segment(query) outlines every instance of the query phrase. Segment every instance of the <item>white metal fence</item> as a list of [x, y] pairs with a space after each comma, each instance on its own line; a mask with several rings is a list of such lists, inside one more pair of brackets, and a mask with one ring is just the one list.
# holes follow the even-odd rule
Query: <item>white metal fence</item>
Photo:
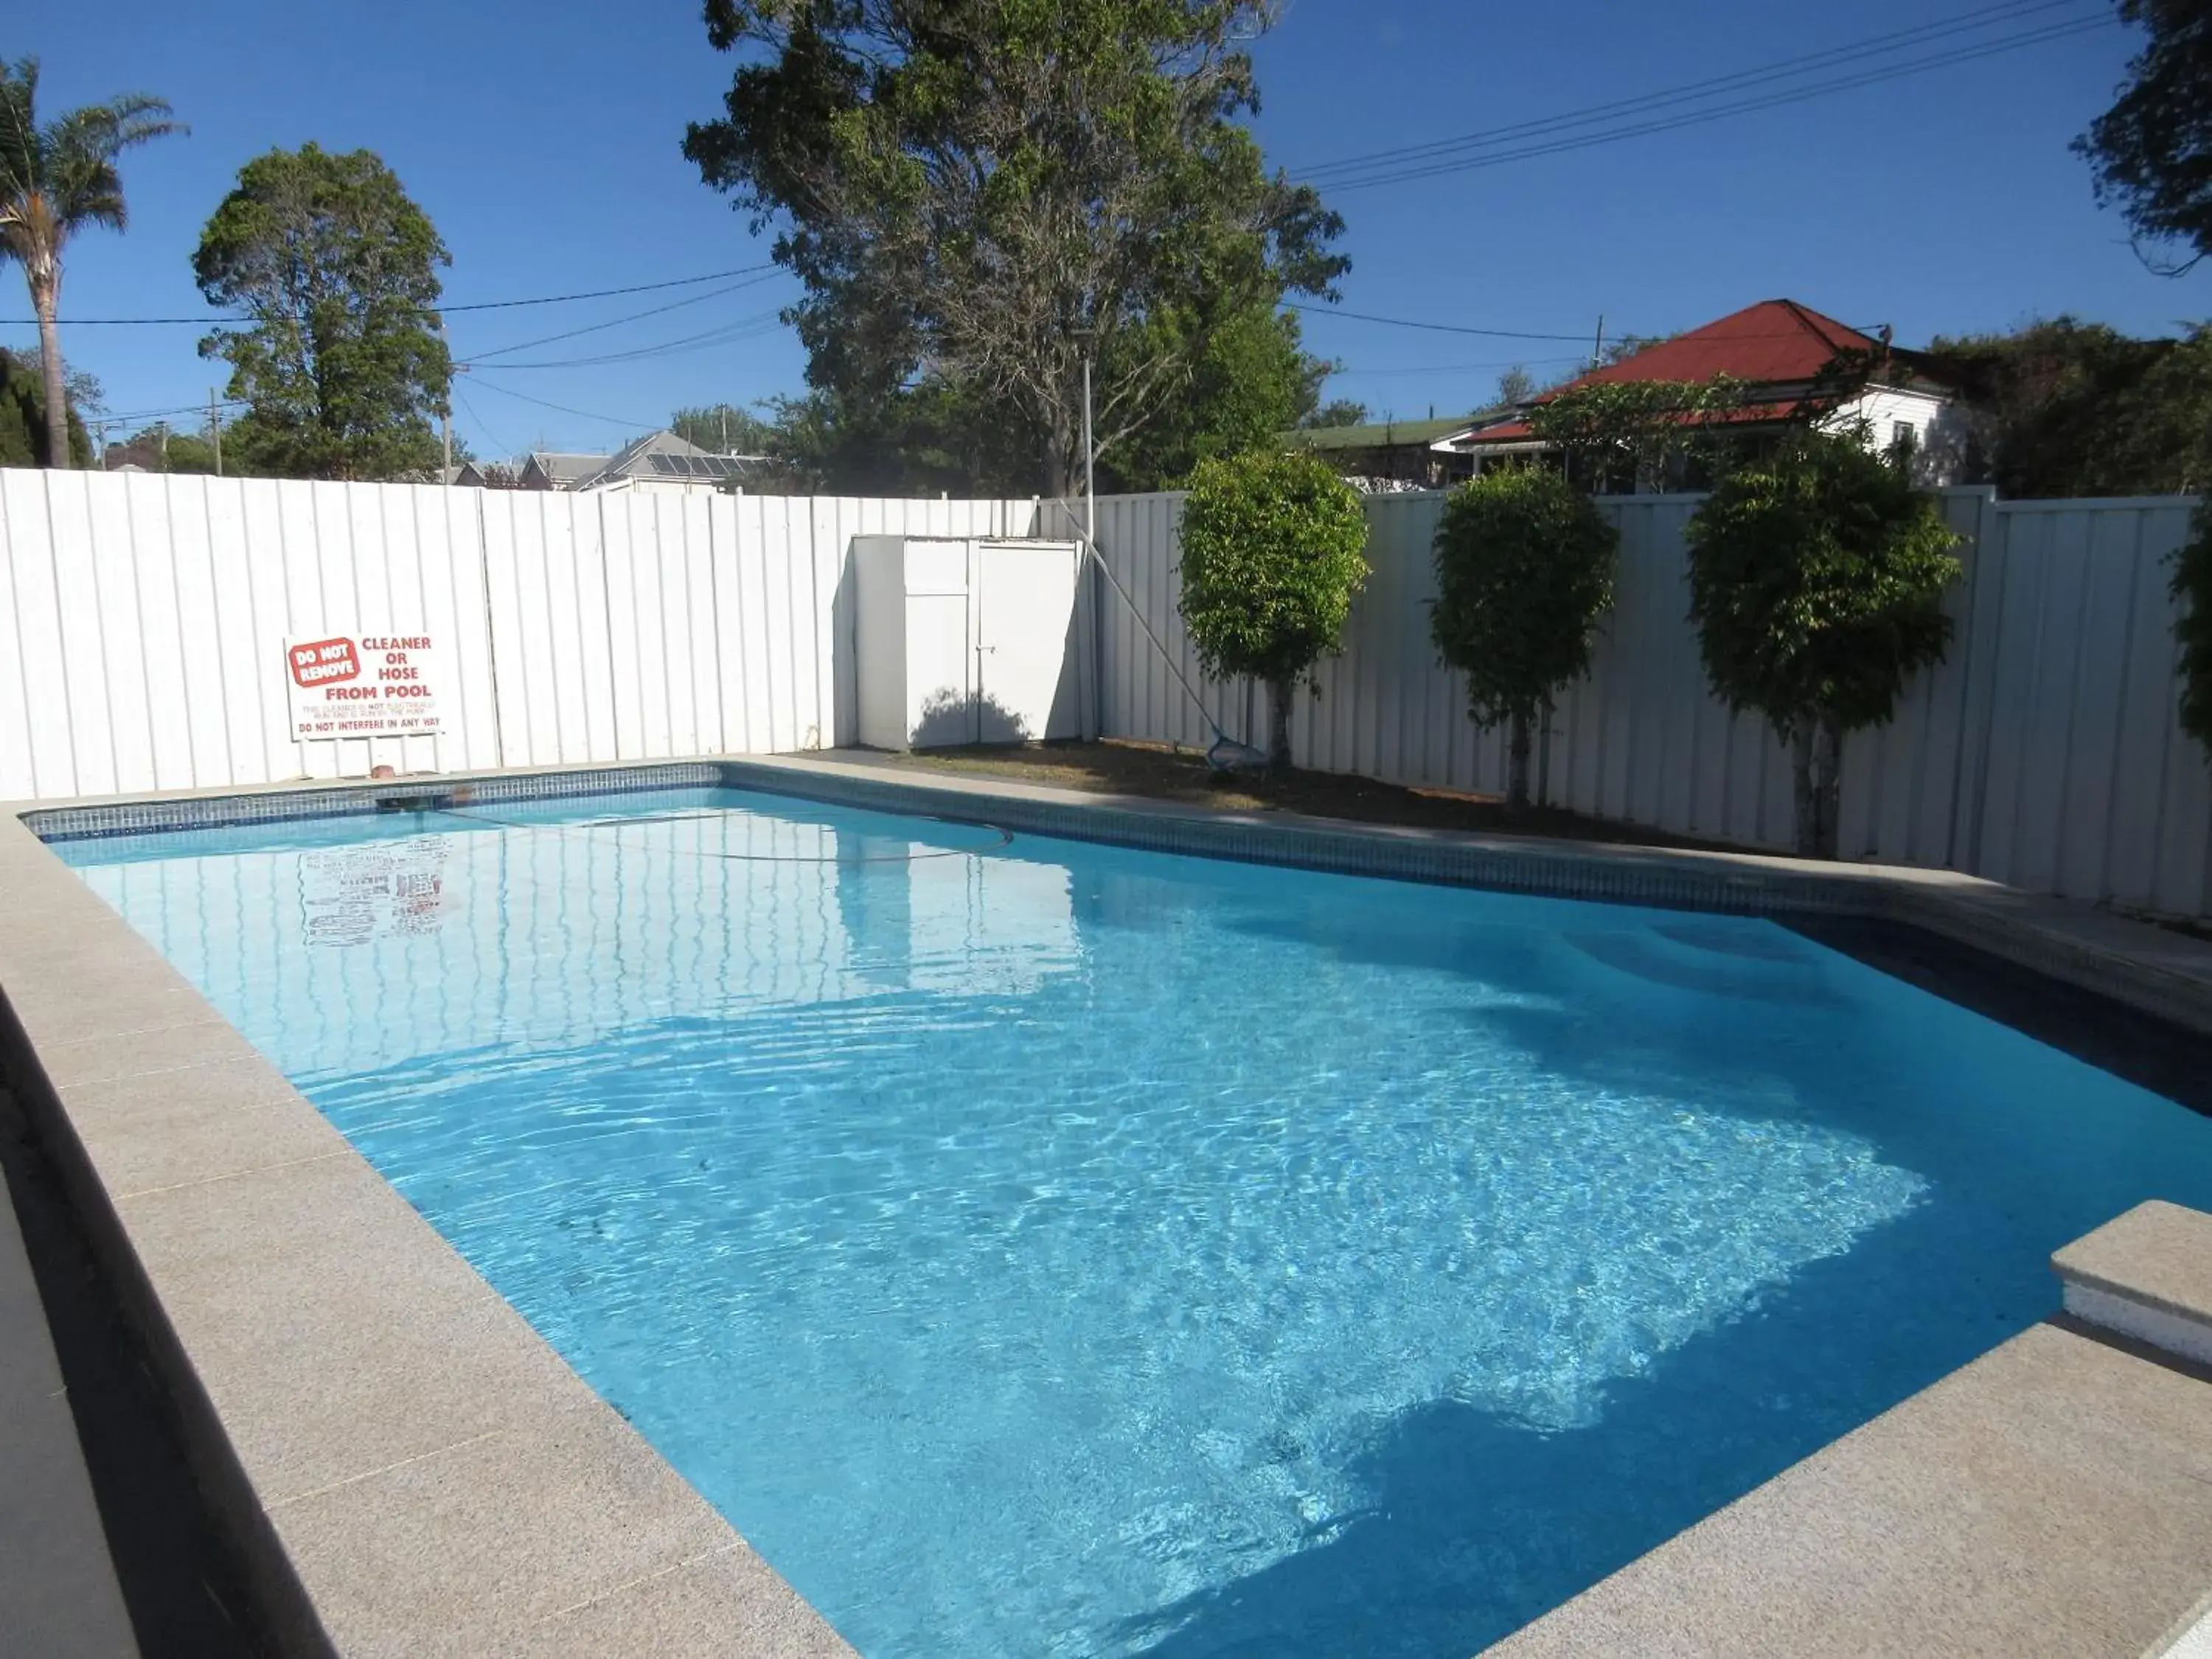
[[[1844, 856], [1960, 868], [2029, 889], [2199, 915], [2212, 908], [2212, 778], [2203, 754], [2180, 732], [2166, 559], [2186, 536], [2191, 502], [2172, 499], [1999, 502], [1984, 490], [1946, 492], [1968, 574], [1949, 599], [1959, 629], [1946, 664], [1911, 685], [1895, 724], [1847, 742], [1840, 834]], [[1757, 718], [1732, 716], [1708, 694], [1687, 609], [1682, 531], [1698, 497], [1617, 497], [1602, 504], [1623, 532], [1618, 596], [1589, 679], [1563, 696], [1537, 750], [1537, 779], [1553, 803], [1675, 832], [1784, 847], [1790, 836], [1789, 759]], [[1443, 497], [1427, 494], [1370, 498], [1371, 579], [1353, 610], [1344, 654], [1323, 667], [1319, 698], [1300, 697], [1292, 732], [1299, 764], [1413, 784], [1494, 792], [1504, 787], [1504, 733], [1477, 733], [1467, 718], [1461, 678], [1440, 666], [1430, 640], [1431, 545]], [[1264, 730], [1262, 699], [1246, 684], [1205, 684], [1176, 611], [1178, 495], [1103, 499], [1097, 535], [1112, 569], [1228, 732], [1247, 738]], [[1124, 609], [1111, 601], [1102, 608], [1102, 717], [1107, 734], [1202, 744], [1211, 737], [1202, 717]]]
[[[379, 763], [405, 771], [792, 750], [850, 738], [850, 655], [835, 646], [851, 614], [843, 581], [847, 544], [859, 532], [1027, 533], [1031, 502], [561, 494], [57, 471], [0, 471], [0, 799], [55, 798], [364, 774]], [[327, 633], [420, 632], [453, 641], [441, 736], [299, 743], [293, 740], [282, 675], [283, 641]]]
[[[848, 546], [855, 533], [1058, 534], [1029, 502], [600, 495], [62, 472], [0, 471], [0, 799], [57, 798], [399, 770], [621, 761], [823, 747], [855, 737]], [[1841, 837], [1844, 855], [1956, 867], [2030, 889], [2199, 915], [2212, 909], [2212, 773], [2179, 729], [2165, 559], [2185, 536], [2191, 503], [2172, 499], [2014, 503], [1957, 490], [1945, 499], [1969, 573], [1950, 600], [1960, 627], [1948, 662], [1912, 685], [1895, 725], [1847, 744]], [[1696, 498], [1659, 495], [1606, 501], [1624, 534], [1619, 596], [1591, 678], [1564, 697], [1538, 747], [1538, 784], [1554, 803], [1668, 830], [1784, 846], [1791, 810], [1786, 758], [1756, 719], [1732, 717], [1707, 695], [1686, 610], [1681, 531]], [[1442, 497], [1419, 494], [1370, 500], [1372, 577], [1317, 699], [1300, 699], [1293, 731], [1301, 764], [1413, 783], [1496, 792], [1504, 786], [1503, 734], [1477, 734], [1429, 641], [1430, 546]], [[283, 640], [351, 631], [433, 632], [453, 641], [441, 737], [295, 743], [281, 677]], [[1202, 684], [1176, 612], [1178, 495], [1103, 499], [1098, 537], [1121, 582], [1232, 734], [1256, 734], [1263, 711], [1251, 687]], [[1101, 714], [1108, 734], [1203, 744], [1209, 732], [1128, 613], [1110, 598], [1099, 606]]]

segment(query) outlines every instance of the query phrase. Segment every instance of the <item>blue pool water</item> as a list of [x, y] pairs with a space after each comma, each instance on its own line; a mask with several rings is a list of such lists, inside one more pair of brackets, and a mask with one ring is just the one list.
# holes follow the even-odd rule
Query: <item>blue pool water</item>
[[868, 1656], [1342, 1655], [1460, 1659], [2052, 1309], [2048, 1251], [2148, 1196], [2212, 1206], [2212, 1121], [1764, 921], [1464, 891], [1151, 854], [714, 790], [488, 807], [499, 820], [383, 817], [70, 843], [59, 849], [303, 1090], [449, 1240]]

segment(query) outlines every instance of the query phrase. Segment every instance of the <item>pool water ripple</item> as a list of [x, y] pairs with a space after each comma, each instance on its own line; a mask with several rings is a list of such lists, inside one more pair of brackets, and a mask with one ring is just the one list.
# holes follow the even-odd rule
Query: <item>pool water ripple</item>
[[708, 791], [642, 798], [632, 823], [604, 800], [427, 831], [356, 823], [73, 844], [71, 860], [286, 1071], [443, 1234], [871, 1659], [916, 1655], [1468, 1654], [2051, 1308], [2043, 1253], [2144, 1196], [2212, 1203], [2212, 1127], [2179, 1108], [1761, 921], [1449, 890], [1019, 838], [999, 853], [902, 861], [884, 850], [972, 845], [959, 827]]

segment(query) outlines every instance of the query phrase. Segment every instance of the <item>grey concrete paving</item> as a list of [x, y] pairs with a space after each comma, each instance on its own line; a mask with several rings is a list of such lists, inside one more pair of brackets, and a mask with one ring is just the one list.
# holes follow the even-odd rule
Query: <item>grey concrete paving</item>
[[9, 1659], [136, 1659], [139, 1652], [105, 1535], [36, 1284], [5, 1184], [0, 1182], [0, 1656]]
[[2153, 1201], [2140, 1206], [2058, 1251], [2052, 1262], [2063, 1282], [2085, 1284], [2196, 1320], [2212, 1321], [2212, 1217], [2168, 1202]]
[[2077, 1319], [2212, 1368], [2212, 1218], [2167, 1202], [2143, 1204], [2058, 1252], [2052, 1263], [2061, 1279], [2066, 1311]]
[[2212, 1581], [2212, 1383], [2164, 1364], [2050, 1325], [2033, 1328], [1796, 1466], [1489, 1650], [1494, 1659], [1620, 1655], [1648, 1659], [1766, 1659], [1766, 1656], [1990, 1656], [1992, 1659], [2133, 1659], [2169, 1632]]

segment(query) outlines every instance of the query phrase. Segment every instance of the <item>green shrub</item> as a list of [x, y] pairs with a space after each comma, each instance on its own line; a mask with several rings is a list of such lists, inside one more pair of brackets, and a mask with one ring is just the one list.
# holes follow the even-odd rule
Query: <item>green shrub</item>
[[1934, 499], [1852, 434], [1795, 434], [1773, 457], [1730, 473], [1697, 510], [1687, 528], [1692, 611], [1712, 689], [1733, 708], [1761, 712], [1794, 753], [1797, 851], [1804, 856], [1835, 856], [1842, 737], [1846, 732], [1887, 723], [1910, 676], [1943, 659], [1954, 626], [1940, 599], [1962, 568], [1950, 550], [1958, 538], [1942, 522]]
[[2174, 556], [2170, 592], [2179, 608], [2172, 628], [2179, 650], [2181, 686], [2180, 718], [2183, 728], [2212, 756], [2212, 502], [2198, 507], [2191, 538]]
[[1206, 675], [1217, 679], [1248, 674], [1267, 684], [1270, 695], [1270, 764], [1280, 769], [1290, 764], [1289, 717], [1292, 691], [1324, 655], [1338, 652], [1352, 600], [1370, 572], [1362, 553], [1369, 533], [1361, 499], [1356, 492], [1312, 455], [1255, 453], [1202, 461], [1194, 471], [1182, 518], [1181, 611]]
[[1516, 812], [1528, 808], [1530, 730], [1560, 688], [1587, 673], [1597, 620], [1612, 602], [1619, 536], [1591, 500], [1555, 471], [1527, 468], [1486, 472], [1455, 490], [1445, 504], [1433, 544], [1438, 595], [1431, 609], [1431, 635], [1443, 661], [1466, 675], [1469, 717], [1483, 730], [1510, 724], [1509, 806]]

